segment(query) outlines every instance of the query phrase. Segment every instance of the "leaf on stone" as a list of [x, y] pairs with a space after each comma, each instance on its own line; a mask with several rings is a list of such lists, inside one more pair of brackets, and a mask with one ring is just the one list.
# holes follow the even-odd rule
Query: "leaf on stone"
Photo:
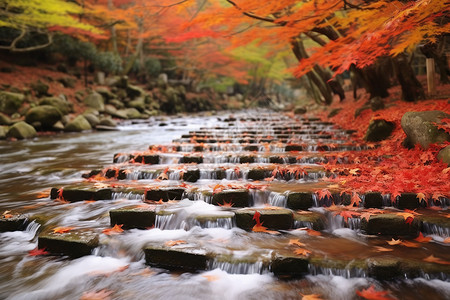
[[353, 207], [355, 204], [358, 208], [362, 200], [361, 199], [357, 193], [353, 193], [352, 195], [351, 202], [348, 206]]
[[450, 237], [448, 237], [444, 239], [443, 243], [448, 244], [450, 243]]
[[172, 246], [183, 244], [187, 244], [187, 242], [183, 240], [169, 240], [171, 241], [167, 241], [166, 240], [165, 245], [169, 247], [174, 247]]
[[419, 248], [420, 246], [419, 244], [412, 242], [407, 241], [403, 241], [402, 240], [401, 245], [411, 248]]
[[61, 234], [66, 233], [76, 228], [74, 227], [57, 227], [53, 229], [53, 233], [59, 233]]
[[340, 211], [342, 212], [335, 213], [335, 215], [339, 215], [343, 217], [346, 224], [348, 223], [348, 218], [351, 218], [356, 217], [361, 215], [361, 214], [357, 212], [354, 212], [346, 210], [344, 211]]
[[302, 243], [297, 239], [290, 239], [289, 241], [289, 245], [295, 245], [301, 247], [306, 246], [306, 245]]
[[418, 237], [414, 239], [416, 240], [415, 241], [422, 243], [427, 243], [432, 240], [432, 237], [426, 236], [428, 237], [424, 237], [422, 233], [420, 232]]
[[124, 224], [116, 224], [114, 227], [105, 229], [101, 232], [107, 235], [115, 235], [120, 234], [125, 231], [122, 229], [123, 225]]
[[268, 230], [267, 227], [265, 227], [261, 225], [256, 224], [252, 229], [253, 232], [261, 232], [268, 233], [273, 235], [277, 235], [281, 233], [277, 231]]
[[231, 200], [228, 202], [227, 203], [224, 199], [223, 201], [223, 204], [218, 203], [218, 204], [220, 207], [224, 207], [231, 208], [234, 204]]
[[446, 265], [450, 265], [450, 262], [448, 261], [446, 261], [432, 255], [429, 256], [423, 259], [424, 261], [434, 263]]
[[428, 207], [428, 199], [424, 193], [417, 193], [416, 197], [419, 201], [419, 204], [422, 200], [423, 201], [427, 204]]
[[385, 291], [383, 290], [379, 291], [375, 290], [374, 284], [373, 286], [372, 284], [369, 288], [361, 290], [362, 291], [356, 291], [356, 294], [361, 297], [365, 299], [372, 300], [389, 300], [396, 299], [389, 295], [389, 291]]

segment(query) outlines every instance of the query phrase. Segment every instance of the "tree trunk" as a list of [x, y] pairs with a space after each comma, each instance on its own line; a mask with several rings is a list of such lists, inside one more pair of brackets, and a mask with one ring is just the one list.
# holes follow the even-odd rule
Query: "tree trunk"
[[356, 89], [358, 85], [364, 87], [366, 91], [370, 94], [370, 98], [378, 97], [385, 98], [389, 96], [388, 88], [390, 87], [390, 74], [393, 72], [390, 72], [390, 65], [388, 60], [381, 60], [379, 59], [373, 64], [362, 69], [352, 66], [350, 70], [354, 75], [352, 80], [354, 96], [356, 100]]
[[425, 98], [425, 94], [422, 86], [417, 79], [411, 66], [406, 55], [402, 54], [393, 59], [397, 78], [402, 90], [402, 99], [408, 102], [413, 102]]

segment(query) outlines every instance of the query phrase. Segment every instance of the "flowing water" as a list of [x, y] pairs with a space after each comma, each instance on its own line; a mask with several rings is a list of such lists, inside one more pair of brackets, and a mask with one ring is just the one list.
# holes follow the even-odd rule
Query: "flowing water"
[[[340, 218], [316, 208], [309, 211], [322, 213], [329, 221], [321, 237], [308, 236], [304, 230], [285, 232], [276, 236], [249, 232], [237, 227], [231, 211], [211, 204], [212, 196], [207, 193], [214, 185], [245, 184], [248, 174], [248, 166], [269, 167], [268, 158], [258, 156], [254, 162], [240, 166], [239, 173], [232, 165], [240, 162], [235, 157], [244, 146], [233, 147], [231, 143], [219, 145], [225, 154], [206, 153], [198, 182], [188, 183], [196, 188], [184, 195], [181, 201], [156, 206], [155, 228], [146, 230], [131, 229], [120, 235], [108, 236], [101, 233], [99, 245], [91, 255], [73, 259], [55, 256], [29, 256], [28, 252], [37, 247], [37, 236], [44, 227], [34, 220], [22, 231], [0, 233], [0, 299], [93, 299], [95, 295], [106, 295], [111, 299], [301, 299], [302, 295], [320, 294], [323, 299], [358, 299], [355, 292], [373, 285], [379, 290], [386, 290], [399, 299], [450, 299], [450, 285], [448, 274], [434, 275], [423, 274], [415, 278], [406, 278], [394, 281], [380, 281], [370, 277], [366, 271], [357, 267], [309, 264], [309, 273], [302, 277], [285, 280], [274, 275], [267, 264], [274, 254], [292, 251], [287, 245], [290, 240], [298, 239], [329, 259], [355, 260], [380, 255], [372, 251], [373, 247], [383, 246], [385, 242], [361, 234], [359, 220], [349, 219], [347, 224]], [[117, 131], [45, 136], [31, 140], [14, 142], [0, 141], [0, 212], [11, 211], [23, 213], [48, 227], [61, 226], [102, 230], [110, 227], [109, 210], [134, 204], [141, 205], [145, 195], [138, 191], [123, 191], [114, 193], [112, 199], [92, 202], [57, 203], [46, 196], [49, 188], [83, 184], [82, 174], [112, 165], [113, 154], [147, 150], [149, 145], [169, 144], [188, 132], [228, 125], [227, 116], [192, 116], [164, 119], [153, 118], [145, 122], [123, 123]], [[182, 240], [189, 245], [198, 246], [221, 254], [209, 261], [206, 271], [190, 272], [170, 271], [147, 266], [142, 249], [146, 245]], [[250, 190], [250, 203], [255, 207], [286, 207], [286, 193], [261, 190], [253, 187]], [[180, 170], [169, 174], [169, 180], [160, 182], [153, 177], [141, 177], [138, 183], [150, 186], [170, 186], [180, 179]], [[177, 162], [182, 155], [168, 152], [154, 169], [163, 169]], [[448, 229], [428, 223], [426, 233], [437, 236], [436, 241], [449, 235]], [[448, 256], [448, 247], [433, 241], [423, 250]], [[281, 178], [290, 189], [296, 184], [317, 180], [318, 174], [309, 178]], [[274, 135], [273, 125], [258, 128], [265, 136]], [[420, 255], [406, 248], [393, 251], [413, 257]], [[223, 176], [218, 179], [214, 168], [223, 167]], [[283, 147], [272, 146], [271, 153], [283, 152]], [[313, 227], [307, 221], [293, 227]], [[188, 144], [180, 146], [182, 151], [192, 151]], [[213, 218], [205, 221], [197, 217], [205, 214]], [[127, 182], [137, 179], [129, 172]], [[315, 207], [320, 203], [314, 198]]]

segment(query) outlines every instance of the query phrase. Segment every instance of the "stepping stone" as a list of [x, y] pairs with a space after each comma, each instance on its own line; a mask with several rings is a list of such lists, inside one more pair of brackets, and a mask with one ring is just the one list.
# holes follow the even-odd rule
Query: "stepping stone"
[[86, 189], [66, 187], [62, 189], [52, 188], [50, 192], [50, 199], [54, 199], [61, 198], [66, 201], [70, 202], [89, 201], [108, 200], [112, 200], [112, 190], [107, 188], [103, 189], [96, 190], [87, 188]]
[[195, 169], [193, 170], [188, 170], [184, 172], [182, 177], [184, 181], [191, 182], [195, 182], [199, 180], [200, 178], [200, 171], [199, 169]]
[[361, 228], [366, 234], [373, 235], [405, 236], [417, 237], [419, 232], [419, 221], [415, 217], [411, 224], [407, 224], [404, 218], [401, 216], [393, 214], [382, 214], [370, 216], [369, 221], [365, 219], [361, 219]]
[[122, 229], [131, 229], [135, 228], [140, 229], [147, 229], [154, 226], [156, 213], [155, 212], [154, 207], [135, 207], [128, 207], [111, 210], [109, 213], [110, 215], [110, 222], [112, 227], [117, 224], [118, 225], [123, 225]]
[[144, 248], [144, 250], [146, 263], [151, 266], [163, 268], [171, 270], [177, 270], [194, 271], [205, 270], [207, 269], [209, 257], [205, 250], [193, 247], [185, 247], [178, 249], [156, 246], [148, 246]]
[[92, 254], [93, 249], [97, 247], [99, 242], [99, 235], [91, 230], [81, 229], [79, 230], [72, 230], [66, 233], [54, 233], [51, 231], [46, 231], [40, 234], [38, 238], [38, 249], [44, 249], [52, 254], [61, 255], [66, 255], [72, 258], [77, 258], [83, 256]]
[[260, 220], [263, 226], [269, 229], [278, 230], [285, 230], [293, 228], [293, 212], [289, 209], [279, 208], [281, 209], [268, 209], [260, 208], [262, 209], [252, 208], [243, 208], [235, 211], [236, 217], [236, 226], [245, 230], [251, 230], [256, 224], [255, 220], [253, 220], [254, 215], [257, 210], [260, 214]]
[[230, 229], [235, 226], [234, 218], [235, 214], [234, 212], [228, 211], [219, 211], [221, 212], [216, 212], [208, 214], [202, 214], [195, 217], [195, 220], [198, 225], [202, 228], [221, 228]]
[[138, 156], [131, 157], [130, 160], [135, 160], [133, 161], [137, 163], [152, 164], [159, 164], [160, 162], [160, 156], [158, 155], [136, 155]]
[[323, 214], [315, 212], [307, 211], [301, 211], [297, 212], [294, 212], [294, 228], [301, 228], [305, 227], [318, 231], [324, 230], [327, 226], [328, 220], [327, 222], [327, 218]]
[[182, 200], [183, 195], [186, 189], [182, 188], [162, 188], [160, 189], [151, 189], [146, 191], [145, 194], [145, 199], [148, 200], [157, 201], [161, 200], [164, 202], [166, 202], [170, 200]]
[[381, 194], [382, 193], [375, 192], [365, 193], [364, 203], [364, 207], [367, 208], [382, 208], [383, 206], [383, 198]]
[[216, 205], [225, 205], [229, 204], [233, 206], [234, 207], [245, 207], [249, 206], [249, 201], [250, 195], [248, 191], [249, 190], [241, 189], [238, 189], [234, 190], [225, 190], [221, 192], [219, 192], [213, 195], [211, 204]]
[[8, 212], [4, 212], [0, 217], [0, 232], [19, 231], [24, 230], [28, 224], [28, 218], [25, 216], [21, 214], [14, 213]]
[[408, 209], [413, 210], [419, 207], [419, 201], [417, 197], [417, 194], [413, 193], [403, 193], [398, 197], [397, 204], [397, 208], [402, 209]]
[[290, 256], [278, 256], [272, 260], [270, 268], [271, 272], [273, 272], [275, 276], [279, 277], [288, 278], [296, 278], [306, 276], [309, 272], [309, 261], [306, 257]]
[[203, 157], [199, 156], [184, 156], [180, 158], [179, 162], [182, 163], [186, 163], [186, 164], [190, 163], [194, 163], [198, 164], [203, 163]]
[[293, 193], [289, 193], [287, 198], [286, 207], [287, 207], [294, 210], [305, 210], [314, 206], [313, 196], [312, 193], [300, 192], [295, 192]]

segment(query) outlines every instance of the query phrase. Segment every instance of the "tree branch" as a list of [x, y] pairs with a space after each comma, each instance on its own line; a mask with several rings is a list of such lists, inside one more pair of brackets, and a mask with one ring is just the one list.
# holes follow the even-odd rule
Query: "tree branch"
[[27, 32], [26, 28], [22, 28], [20, 33], [12, 42], [9, 46], [0, 46], [0, 49], [11, 50], [9, 51], [16, 52], [27, 52], [42, 49], [52, 44], [53, 40], [53, 34], [51, 33], [46, 33], [47, 35], [48, 42], [44, 44], [33, 46], [22, 48], [17, 48], [16, 46], [18, 42], [22, 39], [23, 39]]

